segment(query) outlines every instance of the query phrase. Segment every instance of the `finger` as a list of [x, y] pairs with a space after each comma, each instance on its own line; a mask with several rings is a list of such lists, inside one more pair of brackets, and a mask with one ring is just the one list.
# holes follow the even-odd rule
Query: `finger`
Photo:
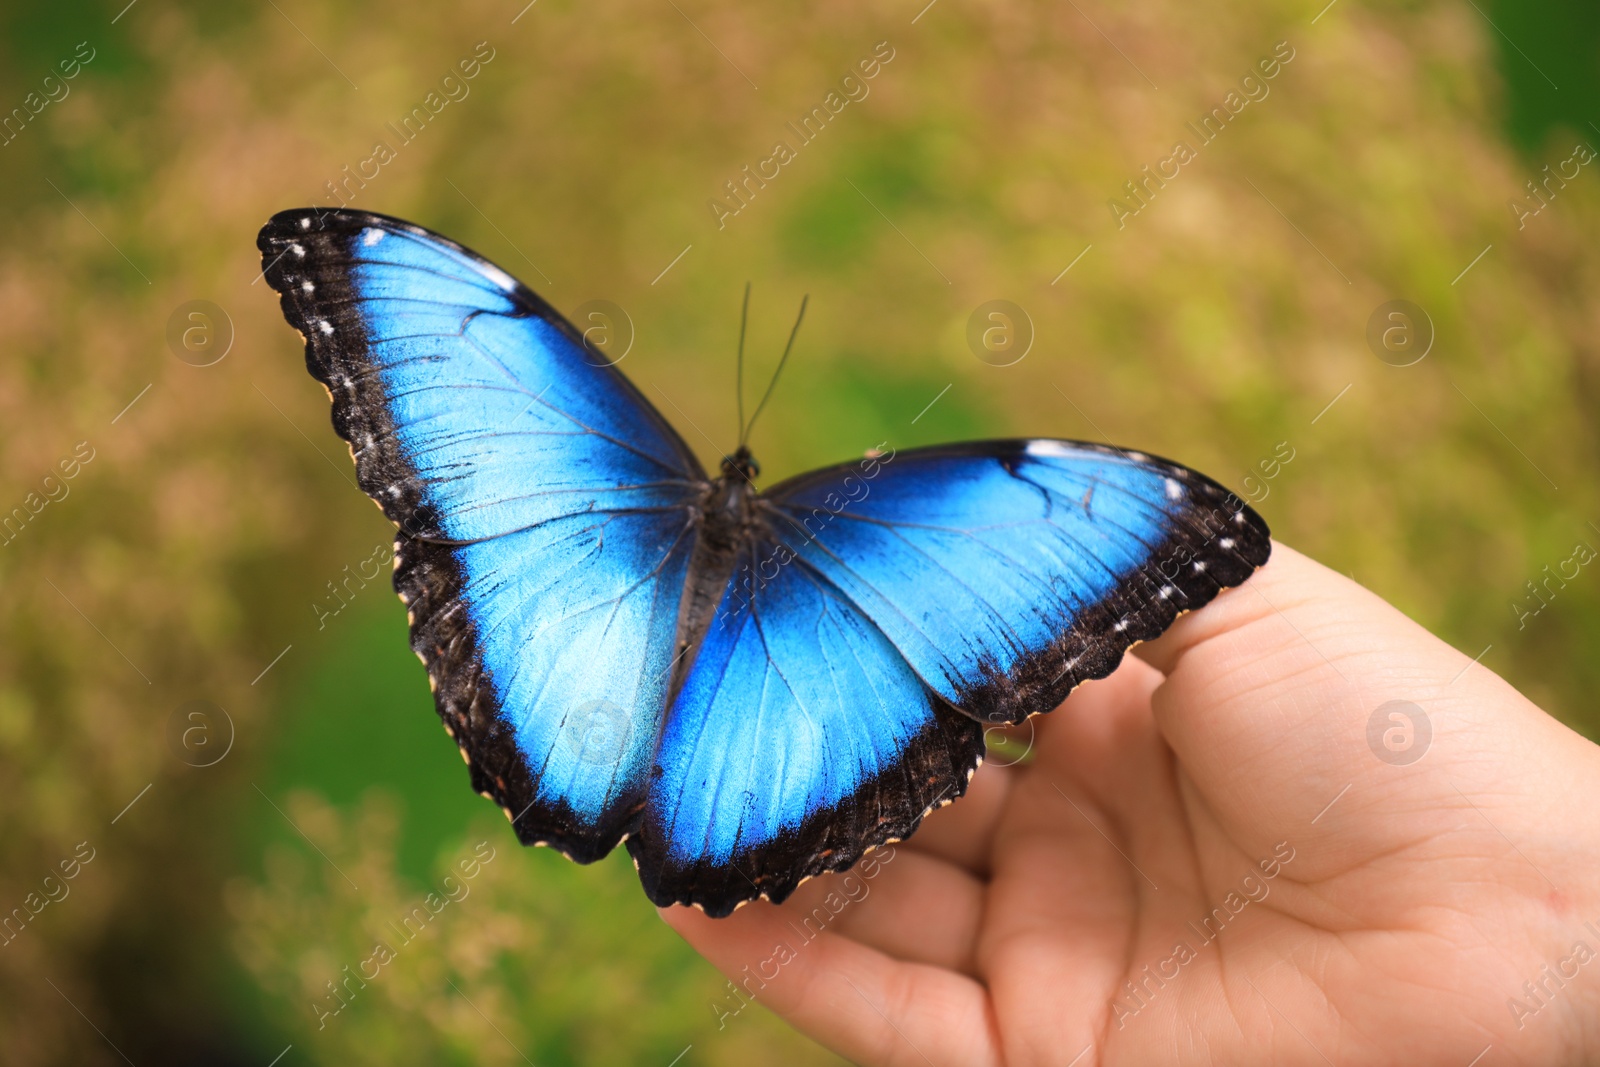
[[[1376, 595], [1279, 543], [1270, 561], [1241, 587], [1223, 593], [1207, 608], [1181, 617], [1165, 635], [1136, 652], [1168, 676], [1152, 697], [1156, 723], [1197, 788], [1224, 824], [1236, 828], [1251, 848], [1269, 847], [1285, 837], [1319, 843], [1337, 827], [1359, 828], [1359, 833], [1334, 834], [1298, 869], [1303, 875], [1338, 869], [1458, 828], [1469, 792], [1480, 807], [1494, 802], [1509, 814], [1521, 802], [1494, 775], [1509, 753], [1538, 748], [1551, 760], [1572, 749], [1568, 732], [1485, 668], [1440, 641]], [[1408, 753], [1385, 749], [1386, 709], [1397, 702], [1432, 738], [1414, 733], [1411, 741], [1427, 746], [1408, 763]], [[1473, 782], [1496, 792], [1492, 802], [1477, 794]]]
[[695, 909], [677, 907], [660, 910], [661, 917], [736, 987], [717, 1012], [723, 1027], [750, 1003], [760, 1002], [808, 1035], [854, 1062], [902, 1067], [999, 1065], [998, 1045], [983, 986], [971, 978], [935, 967], [898, 962], [876, 950], [825, 931], [810, 942], [798, 938], [784, 920], [781, 909], [760, 903], [746, 906], [725, 919], [711, 919]]
[[[1344, 658], [1386, 671], [1422, 655], [1432, 660], [1461, 656], [1370, 591], [1276, 541], [1269, 561], [1241, 586], [1224, 591], [1207, 608], [1180, 616], [1161, 637], [1134, 647], [1136, 655], [1170, 677], [1179, 668], [1225, 670], [1286, 643], [1286, 635], [1299, 637], [1298, 643], [1323, 661], [1317, 679], [1328, 683], [1348, 681]], [[1252, 641], [1265, 642], [1258, 650], [1250, 647]]]
[[[1059, 788], [1036, 768], [1016, 785], [1015, 816], [1000, 829], [1004, 838], [991, 884], [984, 932], [977, 963], [989, 987], [1001, 1029], [1008, 1034], [1007, 1056], [1019, 1063], [1068, 1063], [1102, 1036], [1110, 1014], [1109, 991], [1115, 991], [1129, 963], [1137, 915], [1164, 887], [1148, 880], [1100, 827], [1105, 821], [1086, 795], [1064, 780]], [[1039, 1026], [1039, 1013], [1047, 1013], [1051, 1025]]]
[[956, 865], [898, 844], [871, 853], [874, 862], [842, 875], [826, 875], [806, 882], [781, 908], [787, 924], [800, 936], [813, 936], [823, 928], [847, 936], [901, 961], [927, 964], [974, 975], [973, 950], [983, 912], [985, 882]]
[[1188, 827], [1182, 817], [1172, 751], [1154, 721], [1150, 697], [1164, 679], [1160, 672], [1139, 659], [1129, 657], [1109, 677], [1078, 686], [1060, 709], [1046, 716], [1039, 744], [1040, 757], [1032, 773], [1047, 776], [1052, 788], [1070, 797], [1075, 809], [1071, 818], [1109, 836], [1126, 854], [1127, 861], [1161, 885], [1176, 889], [1192, 888], [1194, 877]]
[[956, 865], [981, 878], [988, 877], [995, 826], [1004, 808], [1014, 774], [1011, 768], [985, 762], [973, 776], [964, 795], [951, 804], [930, 813], [916, 833], [904, 842], [905, 846]]
[[1150, 696], [1163, 680], [1161, 673], [1143, 661], [1129, 656], [1110, 676], [1078, 685], [1059, 709], [1037, 719], [1039, 724], [1036, 747], [1039, 764], [1072, 775], [1099, 802], [1106, 794], [1120, 792], [1127, 785], [1122, 763], [1131, 748], [1150, 748], [1161, 740], [1152, 718]]
[[1167, 675], [1151, 699], [1157, 724], [1178, 759], [1225, 823], [1244, 828], [1252, 846], [1271, 845], [1286, 824], [1311, 832], [1311, 819], [1346, 786], [1382, 767], [1359, 738], [1377, 684], [1413, 695], [1444, 682], [1456, 654], [1419, 630], [1377, 597], [1277, 543], [1270, 561], [1242, 586], [1225, 592], [1203, 610], [1182, 616], [1164, 636], [1137, 649], [1137, 655]]

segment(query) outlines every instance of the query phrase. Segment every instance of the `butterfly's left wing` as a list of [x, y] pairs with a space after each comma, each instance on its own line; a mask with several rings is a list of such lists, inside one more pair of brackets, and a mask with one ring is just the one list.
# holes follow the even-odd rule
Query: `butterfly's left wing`
[[1182, 612], [1204, 606], [1222, 589], [1242, 583], [1270, 555], [1270, 532], [1257, 514], [1224, 487], [1185, 466], [1145, 454], [1082, 442], [1036, 439], [971, 442], [906, 451], [812, 472], [775, 487], [766, 495], [767, 509], [788, 550], [844, 594], [880, 630], [942, 699], [983, 723], [1014, 723], [1056, 707], [1078, 683], [1110, 674], [1130, 645], [1159, 636]]
[[398, 219], [364, 212], [306, 209], [279, 213], [260, 232], [265, 274], [288, 320], [306, 339], [307, 368], [331, 392], [334, 428], [350, 444], [359, 484], [398, 526], [396, 587], [409, 610], [413, 647], [427, 666], [439, 713], [469, 763], [473, 785], [506, 808], [523, 843], [550, 845], [585, 863], [606, 855], [629, 830], [647, 791], [675, 653], [679, 609], [697, 529], [696, 503], [708, 484], [693, 454], [630, 382], [545, 302], [490, 262], [445, 237]]

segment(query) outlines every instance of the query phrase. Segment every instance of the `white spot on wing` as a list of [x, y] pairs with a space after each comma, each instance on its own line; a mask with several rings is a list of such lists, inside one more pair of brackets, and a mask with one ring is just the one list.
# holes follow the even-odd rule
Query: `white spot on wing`
[[362, 231], [361, 240], [363, 246], [368, 247], [374, 246], [386, 236], [385, 231], [373, 227], [369, 227]]
[[491, 265], [482, 264], [482, 272], [495, 284], [507, 292], [514, 291], [517, 283], [506, 273]]
[[334, 328], [331, 323], [326, 320], [320, 320], [318, 325], [322, 333], [326, 335], [332, 335], [334, 332]]
[[296, 257], [303, 258], [305, 254], [304, 247], [297, 243], [291, 243], [290, 249]]
[[1037, 457], [1060, 458], [1069, 458], [1074, 455], [1075, 450], [1058, 441], [1043, 439], [1029, 441], [1024, 450], [1027, 455]]
[[1177, 500], [1181, 498], [1183, 494], [1183, 489], [1179, 482], [1172, 478], [1165, 478], [1165, 493], [1169, 500]]
[[301, 283], [302, 290], [308, 293], [312, 292], [315, 289], [313, 284], [310, 280], [306, 280]]
[[1219, 541], [1219, 546], [1225, 550], [1230, 550], [1234, 547], [1235, 541], [1231, 538], [1221, 538]]
[[299, 221], [302, 230], [309, 230], [311, 226], [311, 221], [310, 217], [302, 217]]

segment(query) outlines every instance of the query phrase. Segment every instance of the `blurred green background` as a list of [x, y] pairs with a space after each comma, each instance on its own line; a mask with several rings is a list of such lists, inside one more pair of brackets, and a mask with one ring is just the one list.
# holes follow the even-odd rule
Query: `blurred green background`
[[[329, 593], [391, 539], [388, 524], [352, 487], [349, 460], [260, 272], [254, 233], [272, 211], [315, 202], [475, 49], [494, 58], [352, 201], [444, 231], [491, 257], [567, 311], [598, 298], [625, 308], [637, 337], [624, 368], [710, 461], [734, 439], [732, 360], [742, 283], [753, 280], [752, 378], [770, 369], [802, 292], [812, 300], [794, 361], [754, 441], [769, 480], [889, 443], [1024, 433], [1105, 439], [1183, 459], [1252, 496], [1278, 536], [1373, 588], [1592, 738], [1600, 732], [1600, 576], [1583, 571], [1534, 615], [1526, 584], [1600, 538], [1593, 411], [1600, 394], [1600, 171], [1592, 164], [1536, 202], [1526, 188], [1600, 138], [1600, 13], [1576, 0], [1530, 7], [1510, 0], [1114, 5], [956, 0], [781, 7], [694, 0], [604, 8], [565, 0], [231, 5], [114, 0], [86, 5], [1, 4], [0, 108], [21, 108], [0, 149], [0, 519], [24, 511], [0, 537], [0, 906], [25, 910], [0, 947], [0, 1058], [14, 1064], [655, 1064], [834, 1063], [759, 1009], [717, 1025], [723, 982], [656, 919], [622, 854], [588, 869], [515, 844], [501, 814], [475, 795], [433, 708], [386, 576]], [[1156, 163], [1281, 40], [1294, 54], [1269, 87], [1119, 229], [1109, 201]], [[880, 41], [894, 56], [827, 128], [720, 227], [708, 201], [758, 161]], [[465, 899], [450, 904], [334, 1017], [329, 989], [464, 859], [486, 855]], [[1436, 334], [1425, 360], [1399, 368], [1368, 350], [1368, 318], [1397, 297], [1425, 308]], [[1004, 367], [968, 348], [969, 317], [993, 298], [1023, 307], [1035, 333], [1026, 358]], [[228, 355], [208, 367], [175, 358], [168, 320], [188, 300], [214, 301], [233, 324]], [[75, 854], [92, 856], [71, 881], [45, 880]]]

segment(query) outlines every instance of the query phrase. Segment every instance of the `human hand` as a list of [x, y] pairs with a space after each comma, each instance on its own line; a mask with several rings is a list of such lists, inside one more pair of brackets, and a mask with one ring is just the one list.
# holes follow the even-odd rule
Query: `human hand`
[[[1245, 584], [1184, 618], [1104, 680], [1083, 685], [1055, 712], [1035, 720], [1031, 762], [980, 768], [965, 799], [932, 815], [912, 840], [873, 853], [878, 865], [807, 882], [782, 906], [754, 903], [719, 921], [682, 907], [661, 916], [721, 971], [803, 1032], [859, 1063], [897, 1065], [1346, 1064], [1590, 1063], [1600, 1047], [1600, 749], [1549, 717], [1497, 676], [1426, 632], [1373, 594], [1280, 544], [1270, 562]], [[1432, 727], [1410, 733], [1389, 701], [1412, 701]], [[730, 993], [720, 1011], [727, 1026], [743, 1001]]]

